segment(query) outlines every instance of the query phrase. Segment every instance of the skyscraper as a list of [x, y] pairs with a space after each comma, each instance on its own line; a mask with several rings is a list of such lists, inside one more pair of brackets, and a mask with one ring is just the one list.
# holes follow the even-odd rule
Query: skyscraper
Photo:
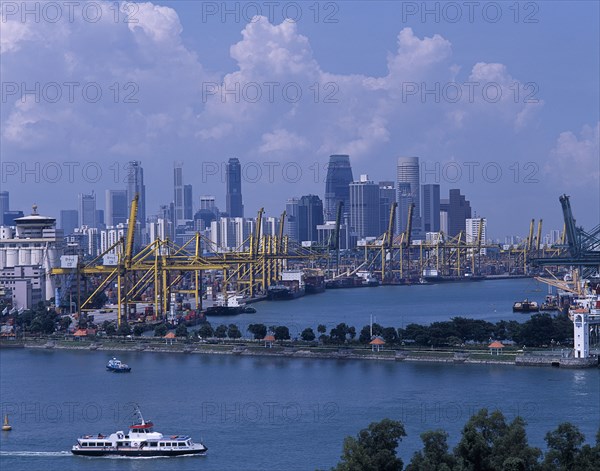
[[3, 219], [4, 213], [9, 211], [9, 192], [7, 191], [0, 191], [0, 222], [4, 220]]
[[94, 194], [93, 190], [91, 194], [79, 194], [78, 197], [79, 203], [78, 208], [79, 216], [78, 223], [79, 227], [86, 226], [92, 228], [96, 228], [97, 226], [96, 198], [95, 192]]
[[[387, 231], [389, 220], [390, 211], [392, 203], [396, 201], [396, 191], [394, 182], [390, 181], [381, 181], [379, 184], [379, 211], [380, 221], [379, 234], [382, 234]], [[393, 221], [394, 227], [396, 227], [396, 221]]]
[[379, 191], [379, 185], [368, 179], [368, 175], [361, 175], [359, 180], [349, 184], [350, 193], [350, 224], [351, 228], [357, 235], [359, 239], [372, 236], [378, 236], [380, 227], [379, 208], [380, 204]]
[[[410, 183], [400, 182], [397, 189], [397, 202], [398, 204], [396, 212], [396, 217], [397, 221], [396, 225], [398, 233], [402, 233], [406, 231], [408, 220], [409, 205], [413, 203], [413, 198], [411, 194], [411, 188]], [[413, 218], [413, 225], [414, 223], [414, 217]], [[414, 215], [414, 209], [412, 214]]]
[[127, 178], [127, 214], [129, 214], [130, 207], [136, 193], [139, 194], [137, 217], [137, 221], [141, 229], [145, 228], [146, 218], [146, 208], [145, 189], [143, 173], [143, 169], [140, 161], [130, 161], [128, 165]]
[[471, 211], [470, 202], [464, 198], [466, 197], [460, 194], [460, 189], [451, 189], [449, 192], [448, 219], [448, 236], [455, 237], [462, 231], [466, 231], [466, 219], [471, 218]]
[[298, 222], [298, 216], [299, 198], [289, 198], [286, 203], [286, 220], [284, 226], [287, 236], [291, 239], [295, 241], [299, 241]]
[[298, 237], [300, 242], [305, 241], [317, 241], [318, 239], [317, 225], [323, 224], [323, 204], [321, 199], [315, 195], [306, 195], [301, 197], [298, 203]]
[[[481, 244], [485, 244], [487, 233], [486, 235], [487, 218], [467, 218], [465, 222], [466, 242], [469, 243], [476, 243], [479, 233], [481, 225]], [[480, 249], [480, 254], [485, 255], [487, 251], [484, 247]]]
[[193, 203], [192, 184], [188, 184], [183, 186], [183, 214], [184, 220], [193, 220]]
[[[407, 220], [404, 210], [410, 206], [410, 203], [414, 203], [412, 225], [413, 231], [419, 232], [421, 228], [420, 207], [420, 188], [419, 157], [399, 157], [397, 163], [397, 178], [398, 200], [398, 226], [400, 233], [406, 228]], [[401, 202], [401, 198], [406, 199]]]
[[127, 221], [128, 215], [127, 211], [128, 207], [127, 194], [127, 190], [105, 190], [105, 216], [104, 221], [107, 226], [115, 226], [119, 224], [125, 224]]
[[440, 232], [440, 184], [426, 184], [421, 187], [422, 193], [421, 197], [422, 211], [421, 210], [423, 229], [424, 232]]
[[335, 220], [337, 210], [338, 202], [342, 201], [344, 205], [343, 209], [345, 213], [349, 213], [350, 203], [350, 191], [349, 186], [353, 181], [353, 176], [350, 162], [349, 155], [330, 155], [329, 162], [327, 170], [325, 196], [325, 213], [324, 215], [326, 220]]
[[75, 228], [78, 227], [79, 219], [79, 215], [78, 210], [60, 210], [60, 227], [58, 227], [63, 230], [64, 237], [73, 234]]
[[226, 166], [226, 209], [229, 217], [243, 217], [244, 210], [243, 209], [241, 185], [241, 166], [238, 158], [230, 158]]
[[183, 182], [183, 164], [180, 162], [176, 162], [174, 165], [174, 207], [175, 209], [174, 222], [176, 226], [184, 223], [184, 205]]

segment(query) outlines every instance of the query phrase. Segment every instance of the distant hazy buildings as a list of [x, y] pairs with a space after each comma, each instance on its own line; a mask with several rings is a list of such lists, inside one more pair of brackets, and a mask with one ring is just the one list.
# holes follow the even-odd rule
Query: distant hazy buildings
[[323, 204], [321, 199], [316, 195], [306, 195], [301, 197], [298, 203], [298, 239], [300, 242], [307, 241], [317, 241], [318, 239], [317, 225], [323, 224]]
[[421, 213], [423, 230], [425, 233], [430, 232], [440, 232], [440, 185], [436, 184], [426, 184], [421, 186], [421, 199], [422, 209]]
[[379, 185], [368, 179], [368, 175], [361, 175], [358, 181], [350, 183], [350, 225], [359, 239], [367, 237], [375, 237], [379, 235], [380, 227], [380, 197]]
[[238, 249], [246, 249], [248, 244], [248, 237], [253, 233], [255, 225], [254, 219], [237, 217], [223, 217], [218, 220], [211, 222], [210, 233], [210, 239], [212, 243], [211, 251], [215, 251], [219, 252], [226, 251], [232, 251]]
[[128, 216], [127, 209], [128, 211], [127, 190], [105, 190], [105, 205], [104, 222], [107, 227], [126, 223]]
[[466, 220], [471, 217], [471, 211], [470, 202], [461, 194], [459, 189], [452, 189], [449, 191], [448, 214], [448, 236], [455, 237], [462, 231], [466, 231]]
[[226, 210], [229, 217], [243, 217], [244, 213], [242, 198], [242, 191], [241, 187], [242, 173], [239, 159], [235, 158], [230, 158], [226, 166]]
[[415, 205], [413, 210], [412, 227], [414, 232], [419, 232], [421, 228], [420, 209], [420, 180], [419, 157], [399, 157], [397, 163], [397, 180], [398, 224], [399, 231], [402, 232], [406, 229], [408, 208], [412, 202]]
[[350, 196], [350, 192], [349, 185], [354, 181], [350, 162], [349, 155], [331, 155], [329, 159], [326, 178], [325, 199], [325, 211], [324, 216], [327, 221], [335, 220], [338, 203], [342, 201], [344, 205], [344, 212], [349, 214]]

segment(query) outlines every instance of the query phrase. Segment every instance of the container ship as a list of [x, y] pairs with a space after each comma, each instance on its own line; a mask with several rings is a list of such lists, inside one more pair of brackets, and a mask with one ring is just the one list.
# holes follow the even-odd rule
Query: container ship
[[269, 287], [267, 291], [267, 300], [288, 300], [297, 298], [302, 296], [306, 293], [305, 286], [304, 275], [302, 271], [296, 270], [288, 270], [282, 272], [280, 281], [276, 284]]

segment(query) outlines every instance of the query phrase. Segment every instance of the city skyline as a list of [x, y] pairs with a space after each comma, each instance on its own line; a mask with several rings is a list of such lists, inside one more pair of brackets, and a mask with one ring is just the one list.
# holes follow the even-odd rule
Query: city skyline
[[[11, 192], [11, 205], [26, 212], [36, 202], [58, 216], [60, 209], [73, 207], [71, 195], [123, 188], [129, 160], [143, 161], [148, 195], [140, 213], [154, 214], [173, 194], [169, 183], [173, 160], [184, 162], [186, 183], [193, 185], [195, 193], [222, 196], [228, 158], [239, 157], [246, 216], [264, 206], [267, 214], [278, 215], [289, 196], [322, 193], [330, 154], [349, 155], [355, 175], [368, 174], [373, 181], [392, 180], [398, 156], [420, 156], [421, 184], [439, 184], [442, 195], [458, 187], [489, 220], [489, 235], [524, 234], [531, 218], [543, 219], [548, 227], [562, 227], [559, 194], [571, 194], [580, 226], [593, 227], [598, 221], [600, 188], [598, 105], [598, 3], [579, 3], [577, 8], [558, 2], [541, 4], [533, 17], [504, 8], [499, 22], [480, 15], [455, 22], [440, 12], [423, 16], [406, 11], [406, 2], [371, 2], [366, 10], [360, 1], [339, 3], [334, 23], [305, 9], [299, 21], [286, 21], [280, 14], [251, 18], [202, 14], [203, 5], [186, 2], [143, 3], [134, 25], [109, 21], [112, 3], [100, 2], [106, 20], [97, 24], [63, 17], [57, 24], [3, 12], [2, 74], [3, 82], [0, 190]], [[122, 56], [115, 55], [109, 44], [93, 40], [95, 33], [120, 39]], [[63, 83], [78, 83], [73, 99]], [[582, 81], [577, 87], [569, 86], [574, 76]], [[102, 96], [96, 100], [91, 90], [101, 89]], [[54, 64], [52, 77], [47, 75], [48, 63]], [[68, 35], [57, 34], [61, 25]], [[202, 29], [194, 26], [203, 17]]]

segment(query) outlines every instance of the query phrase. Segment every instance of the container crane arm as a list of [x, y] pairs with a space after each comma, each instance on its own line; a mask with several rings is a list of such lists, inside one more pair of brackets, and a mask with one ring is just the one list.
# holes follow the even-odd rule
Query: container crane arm
[[128, 225], [125, 248], [124, 259], [125, 267], [128, 268], [131, 266], [131, 261], [133, 253], [134, 245], [134, 241], [137, 213], [138, 207], [139, 195], [140, 194], [136, 193], [134, 198], [131, 203]]
[[388, 226], [385, 238], [385, 245], [387, 250], [391, 250], [393, 245], [393, 234], [395, 215], [396, 210], [397, 206], [397, 202], [392, 202], [390, 209], [389, 219]]

